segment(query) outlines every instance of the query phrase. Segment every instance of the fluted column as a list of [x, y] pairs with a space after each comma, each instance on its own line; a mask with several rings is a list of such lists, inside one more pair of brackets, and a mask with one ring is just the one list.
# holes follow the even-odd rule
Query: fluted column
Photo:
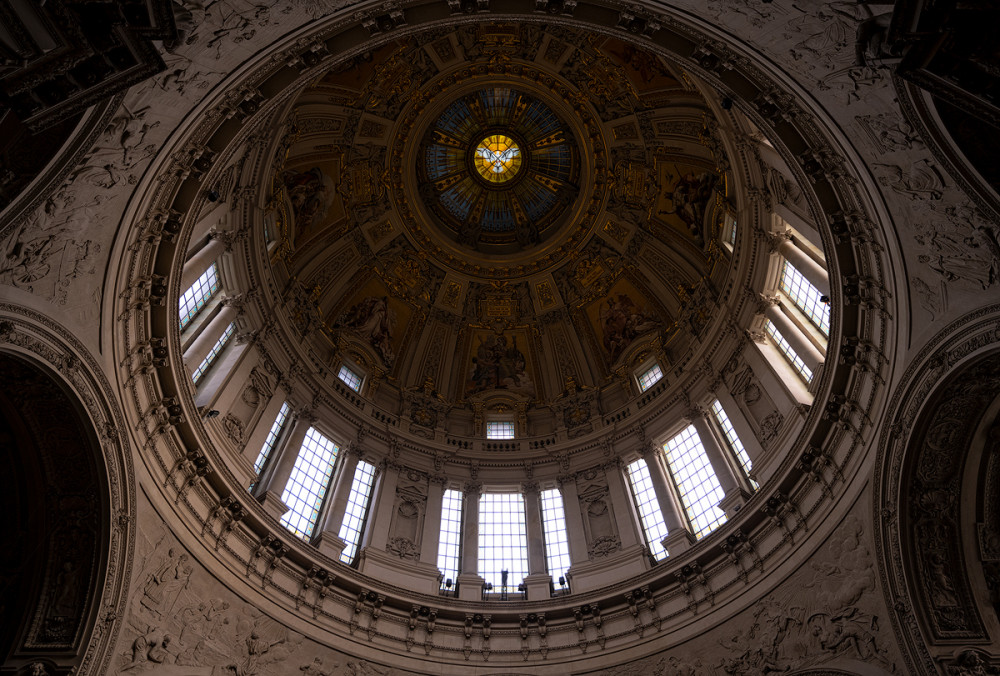
[[323, 526], [316, 538], [315, 543], [319, 550], [334, 559], [339, 560], [346, 544], [339, 536], [339, 531], [344, 519], [352, 485], [358, 463], [362, 452], [353, 443], [340, 450], [337, 466], [327, 502], [328, 507], [322, 521]]
[[652, 446], [648, 446], [643, 454], [650, 475], [650, 479], [667, 529], [667, 536], [661, 541], [661, 545], [667, 550], [668, 554], [676, 555], [690, 547], [694, 540], [693, 536], [690, 532], [686, 521], [670, 487], [670, 483], [663, 465], [660, 451]]
[[192, 371], [196, 369], [209, 354], [217, 341], [222, 336], [226, 329], [237, 317], [237, 310], [230, 306], [223, 306], [196, 338], [184, 354], [184, 362], [186, 367]]
[[438, 551], [440, 539], [442, 515], [443, 494], [446, 479], [442, 477], [430, 477], [420, 544], [420, 561], [435, 566], [437, 565]]
[[571, 571], [573, 566], [587, 562], [589, 559], [586, 539], [586, 535], [577, 488], [576, 479], [574, 475], [558, 477], [560, 491], [562, 496], [568, 537], [568, 546], [571, 565]]
[[522, 487], [525, 510], [528, 563], [528, 574], [525, 578], [526, 587], [529, 600], [545, 599], [550, 597], [550, 576], [546, 571], [544, 538], [540, 506], [540, 492], [538, 482], [525, 482]]
[[210, 238], [208, 242], [184, 264], [181, 275], [181, 294], [187, 291], [191, 286], [225, 250], [225, 242], [220, 238]]
[[458, 577], [459, 589], [459, 597], [464, 600], [481, 600], [483, 579], [478, 573], [479, 509], [482, 486], [477, 483], [467, 483], [463, 492], [463, 515], [462, 544], [460, 572]]
[[727, 453], [722, 447], [708, 420], [707, 413], [703, 408], [695, 406], [690, 409], [688, 415], [698, 435], [707, 457], [716, 475], [718, 481], [725, 495], [719, 506], [726, 514], [728, 518], [732, 518], [735, 514], [745, 503], [747, 497], [739, 483], [732, 466], [726, 457]]
[[311, 411], [301, 410], [292, 414], [291, 429], [287, 438], [281, 448], [274, 451], [280, 453], [271, 464], [271, 468], [260, 481], [257, 493], [266, 510], [278, 520], [289, 509], [281, 500], [281, 496], [294, 468], [301, 447], [307, 433], [315, 418]]

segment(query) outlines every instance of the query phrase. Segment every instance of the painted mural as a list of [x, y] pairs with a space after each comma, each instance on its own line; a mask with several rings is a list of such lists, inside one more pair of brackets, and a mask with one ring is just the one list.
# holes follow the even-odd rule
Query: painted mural
[[305, 169], [290, 169], [282, 172], [281, 176], [287, 196], [292, 208], [294, 227], [291, 238], [294, 247], [301, 244], [327, 224], [343, 215], [337, 194], [335, 177], [340, 174], [336, 162], [328, 162]]
[[587, 315], [595, 335], [600, 343], [609, 364], [614, 364], [634, 341], [643, 335], [663, 328], [664, 324], [662, 317], [645, 300], [643, 296], [628, 280], [619, 279], [606, 297], [589, 305], [586, 310]]
[[536, 391], [534, 381], [530, 375], [532, 371], [529, 359], [528, 337], [524, 330], [507, 331], [498, 335], [490, 331], [482, 330], [473, 333], [471, 341], [471, 357], [465, 389], [465, 396], [491, 390], [502, 390], [534, 398]]
[[654, 214], [658, 219], [687, 233], [700, 233], [706, 211], [711, 204], [719, 178], [717, 173], [693, 166], [668, 162], [658, 163], [658, 179], [661, 190], [654, 209]]
[[391, 296], [381, 279], [373, 278], [367, 283], [345, 304], [344, 308], [331, 323], [331, 329], [340, 330], [362, 341], [372, 348], [387, 368], [392, 367], [399, 352], [406, 326], [412, 314], [412, 309], [405, 303]]

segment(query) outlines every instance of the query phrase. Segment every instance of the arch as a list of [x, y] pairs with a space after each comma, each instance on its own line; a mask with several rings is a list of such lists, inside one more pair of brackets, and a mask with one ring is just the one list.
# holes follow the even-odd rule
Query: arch
[[904, 381], [893, 407], [897, 412], [883, 436], [882, 457], [877, 470], [873, 504], [884, 506], [876, 515], [876, 541], [886, 581], [887, 599], [897, 633], [910, 655], [927, 673], [961, 667], [974, 647], [995, 644], [1000, 628], [996, 608], [996, 542], [1000, 537], [995, 512], [996, 489], [989, 482], [1000, 474], [1000, 429], [997, 424], [1000, 407], [1000, 335], [992, 312], [959, 320], [932, 342]]
[[0, 494], [16, 546], [6, 548], [0, 574], [5, 583], [0, 589], [0, 673], [90, 674], [104, 672], [121, 623], [131, 569], [132, 521], [135, 508], [130, 461], [118, 450], [124, 448], [120, 414], [110, 405], [108, 384], [101, 379], [90, 357], [75, 340], [33, 313], [13, 306], [0, 306], [0, 380], [6, 385], [0, 393]]

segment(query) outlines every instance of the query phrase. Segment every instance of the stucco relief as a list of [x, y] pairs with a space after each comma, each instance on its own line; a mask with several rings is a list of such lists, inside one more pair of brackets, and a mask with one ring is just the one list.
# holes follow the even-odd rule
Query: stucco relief
[[[146, 503], [137, 539], [136, 568], [125, 626], [109, 673], [129, 676], [148, 673], [152, 676], [281, 676], [300, 672], [314, 676], [403, 676], [410, 673], [379, 665], [328, 649], [309, 640], [245, 602], [207, 573], [177, 541]], [[319, 581], [314, 586], [322, 590], [323, 582]]]
[[597, 673], [601, 676], [752, 675], [815, 669], [807, 673], [856, 673], [857, 665], [866, 665], [888, 673], [899, 673], [894, 645], [880, 618], [885, 613], [875, 600], [877, 588], [869, 539], [857, 506], [854, 511], [830, 537], [818, 553], [782, 586], [736, 618], [711, 633], [711, 637], [700, 638], [671, 650], [669, 655], [657, 655]]

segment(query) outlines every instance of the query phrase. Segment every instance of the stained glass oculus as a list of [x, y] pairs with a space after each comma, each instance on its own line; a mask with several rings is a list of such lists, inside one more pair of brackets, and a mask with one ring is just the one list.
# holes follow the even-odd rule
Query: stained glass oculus
[[573, 132], [545, 101], [516, 87], [490, 86], [467, 94], [450, 103], [438, 116], [423, 136], [418, 157], [418, 173], [424, 203], [448, 236], [463, 245], [488, 253], [507, 253], [527, 249], [543, 241], [559, 229], [579, 193], [579, 153]]
[[522, 159], [519, 145], [509, 136], [502, 134], [493, 134], [483, 139], [476, 148], [474, 159], [474, 166], [481, 177], [487, 181], [498, 184], [505, 183], [516, 176], [520, 168]]

